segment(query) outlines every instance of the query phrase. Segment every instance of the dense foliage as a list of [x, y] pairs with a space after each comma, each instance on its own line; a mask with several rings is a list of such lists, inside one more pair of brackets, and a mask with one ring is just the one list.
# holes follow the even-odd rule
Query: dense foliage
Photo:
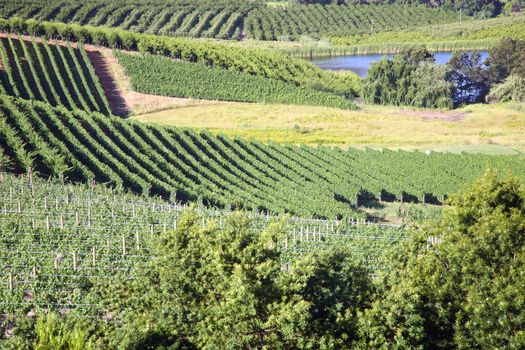
[[447, 64], [451, 71], [448, 79], [454, 84], [453, 97], [455, 105], [484, 102], [486, 96], [489, 91], [491, 82], [489, 81], [487, 68], [481, 58], [480, 52], [455, 52]]
[[255, 233], [247, 229], [247, 221], [240, 214], [231, 218], [220, 232], [213, 224], [201, 228], [198, 215], [188, 213], [181, 221], [176, 231], [162, 234], [155, 246], [155, 258], [136, 268], [134, 278], [117, 283], [111, 281], [97, 286], [93, 298], [102, 301], [101, 310], [123, 321], [121, 326], [116, 326], [118, 337], [112, 337], [110, 347], [132, 349], [156, 348], [162, 345], [177, 348], [212, 348], [231, 349], [271, 347], [280, 349], [293, 348], [330, 348], [349, 345], [356, 337], [357, 311], [369, 302], [371, 285], [367, 272], [341, 248], [311, 254], [284, 268], [279, 261], [282, 228], [278, 225], [271, 226], [262, 233]]
[[267, 103], [299, 104], [336, 107], [346, 109], [353, 109], [357, 106], [347, 98], [294, 85], [277, 80], [207, 66], [197, 63], [175, 61], [166, 57], [150, 55], [133, 55], [117, 52], [116, 56], [131, 81], [132, 87], [135, 91], [151, 94], [178, 97], [187, 97], [214, 100]]
[[371, 66], [362, 88], [362, 96], [367, 102], [378, 104], [409, 105], [430, 108], [451, 108], [453, 104], [452, 96], [453, 86], [447, 80], [450, 73], [446, 66], [435, 65], [433, 56], [424, 49], [412, 49], [403, 54], [396, 55], [392, 60], [385, 58]]
[[346, 35], [364, 32], [405, 29], [424, 24], [450, 22], [458, 17], [454, 11], [402, 4], [366, 6], [362, 5], [320, 5], [304, 6], [296, 4], [275, 8], [268, 6], [262, 1], [222, 0], [218, 1], [202, 0], [172, 0], [168, 1], [152, 0], [143, 1], [131, 0], [122, 0], [107, 2], [98, 0], [89, 2], [65, 0], [57, 1], [38, 1], [24, 0], [14, 3], [8, 0], [1, 0], [0, 5], [0, 17], [7, 18], [16, 16], [22, 18], [97, 26], [116, 27], [143, 33], [196, 37], [206, 37], [226, 39], [241, 39], [246, 37], [265, 40], [296, 39], [304, 35], [316, 37], [338, 35]]
[[[55, 108], [37, 101], [28, 101], [2, 96], [0, 100], [0, 143], [4, 168], [9, 167], [18, 172], [25, 172], [30, 167], [43, 174], [65, 176], [72, 180], [85, 182], [95, 180], [146, 194], [156, 194], [191, 201], [202, 199], [207, 204], [222, 207], [233, 205], [279, 213], [284, 211], [305, 217], [314, 215], [320, 217], [353, 216], [360, 199], [370, 196], [386, 200], [442, 201], [444, 195], [454, 192], [466, 182], [474, 178], [488, 165], [503, 170], [509, 169], [523, 177], [525, 164], [522, 159], [512, 156], [458, 155], [439, 153], [334, 149], [325, 147], [302, 147], [233, 140], [200, 132], [148, 125], [92, 113]], [[446, 165], [447, 173], [441, 171]]]
[[[187, 206], [158, 198], [144, 197], [115, 190], [105, 186], [89, 184], [64, 184], [53, 179], [41, 179], [36, 176], [18, 176], [2, 173], [0, 192], [0, 274], [0, 292], [5, 298], [0, 306], [0, 314], [26, 312], [36, 308], [51, 308], [57, 310], [74, 310], [92, 316], [100, 305], [96, 300], [88, 301], [86, 295], [95, 280], [111, 280], [120, 273], [130, 273], [135, 263], [148, 261], [155, 253], [151, 246], [152, 238], [181, 226], [180, 220]], [[279, 241], [279, 264], [292, 263], [303, 255], [341, 245], [368, 270], [373, 271], [382, 268], [381, 251], [398, 241], [406, 238], [409, 232], [406, 228], [381, 225], [354, 219], [347, 221], [325, 221], [292, 217], [284, 218]], [[218, 230], [223, 230], [232, 216], [239, 217], [238, 213], [199, 206], [192, 211], [198, 214], [201, 228], [213, 222]], [[244, 212], [243, 227], [253, 235], [260, 235], [276, 218], [263, 213]]]
[[137, 50], [141, 52], [163, 55], [182, 60], [201, 63], [207, 65], [274, 79], [323, 91], [331, 92], [348, 97], [355, 95], [358, 89], [355, 75], [344, 75], [322, 70], [313, 64], [303, 60], [298, 60], [282, 53], [262, 49], [234, 47], [215, 43], [163, 36], [136, 33], [119, 29], [73, 25], [49, 22], [40, 22], [32, 20], [23, 21], [19, 18], [14, 17], [7, 20], [0, 19], [0, 31], [11, 32], [79, 42], [105, 46], [118, 49]]
[[490, 55], [487, 63], [489, 67], [490, 79], [494, 82], [500, 83], [510, 75], [517, 75], [525, 78], [525, 38], [522, 40], [518, 40], [506, 38], [498, 42], [500, 43], [489, 51]]
[[0, 71], [0, 90], [5, 93], [26, 99], [34, 99], [44, 101], [55, 106], [61, 105], [71, 109], [81, 109], [87, 111], [95, 111], [107, 114], [111, 113], [110, 107], [103, 90], [86, 51], [80, 44], [78, 48], [73, 48], [70, 44], [64, 45], [50, 45], [44, 40], [37, 43], [34, 39], [30, 41], [8, 37], [0, 39], [0, 63], [4, 69]]
[[[32, 306], [35, 291], [18, 294], [27, 304], [26, 312], [60, 311], [61, 315], [38, 316], [35, 321], [25, 316], [15, 317], [8, 309], [0, 321], [0, 347], [10, 349], [46, 349], [61, 346], [67, 349], [193, 349], [201, 348], [350, 349], [390, 348], [421, 349], [523, 348], [525, 282], [523, 272], [525, 265], [525, 187], [517, 178], [489, 173], [451, 199], [440, 220], [427, 223], [400, 242], [382, 248], [383, 266], [372, 275], [362, 260], [356, 257], [352, 245], [341, 243], [324, 246], [283, 263], [282, 256], [286, 246], [286, 223], [282, 220], [272, 222], [261, 229], [253, 229], [253, 222], [241, 213], [232, 213], [222, 221], [204, 221], [195, 209], [188, 210], [178, 221], [176, 229], [165, 229], [148, 236], [150, 258], [129, 265], [129, 270], [106, 270], [105, 278], [85, 275], [85, 281], [74, 289], [77, 296], [81, 289], [84, 299], [75, 299], [66, 305], [50, 303], [40, 311]], [[38, 248], [53, 250], [59, 241], [54, 240], [42, 232]], [[66, 274], [61, 260], [60, 267], [50, 271], [60, 280], [79, 269]], [[59, 295], [53, 284], [40, 284], [51, 298]], [[108, 218], [93, 216], [93, 231]], [[118, 214], [133, 218], [122, 204], [117, 203]], [[360, 226], [361, 239], [368, 242], [367, 226]], [[24, 278], [40, 278], [46, 274], [41, 270]], [[1, 230], [3, 239], [18, 231]], [[34, 249], [35, 263], [43, 260]], [[57, 192], [50, 186], [50, 196]]]
[[[362, 96], [367, 102], [379, 104], [408, 105], [435, 108], [449, 108], [466, 104], [483, 102], [487, 100], [521, 100], [522, 92], [521, 78], [525, 77], [525, 41], [505, 38], [500, 41], [498, 45], [491, 49], [489, 58], [484, 63], [478, 51], [468, 52], [456, 51], [447, 64], [440, 67], [433, 63], [434, 57], [423, 48], [414, 48], [395, 56], [392, 60], [386, 58], [372, 65], [362, 85]], [[493, 93], [489, 95], [491, 88], [507, 79], [511, 75], [515, 75], [507, 83], [500, 86], [498, 90], [493, 89]]]
[[525, 78], [521, 76], [517, 75], [509, 75], [506, 80], [501, 83], [494, 86], [491, 90], [489, 96], [489, 100], [495, 100], [501, 102], [508, 102], [512, 101], [519, 102], [525, 102]]
[[525, 280], [523, 272], [525, 264], [525, 189], [522, 183], [510, 177], [500, 181], [494, 174], [488, 174], [451, 201], [452, 208], [445, 211], [444, 217], [439, 223], [426, 227], [413, 240], [399, 245], [396, 252], [392, 254], [391, 270], [381, 275], [377, 282], [379, 291], [373, 306], [362, 315], [361, 328], [367, 348], [448, 349], [522, 349], [525, 345], [524, 333], [525, 329]]
[[488, 68], [487, 79], [492, 86], [490, 93], [486, 98], [490, 101], [514, 101], [521, 102], [525, 101], [525, 40], [517, 40], [506, 38], [496, 46], [490, 50], [490, 56], [487, 62]]

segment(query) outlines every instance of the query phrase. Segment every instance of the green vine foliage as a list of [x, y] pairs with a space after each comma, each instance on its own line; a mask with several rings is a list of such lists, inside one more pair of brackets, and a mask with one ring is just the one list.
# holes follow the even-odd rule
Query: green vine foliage
[[458, 16], [456, 12], [449, 9], [436, 8], [406, 4], [371, 4], [325, 5], [315, 4], [304, 6], [290, 2], [285, 8], [268, 6], [265, 1], [221, 0], [217, 1], [203, 0], [190, 1], [186, 0], [148, 0], [144, 1], [132, 0], [119, 0], [109, 2], [98, 0], [88, 2], [67, 0], [34, 2], [30, 0], [21, 0], [14, 3], [4, 1], [0, 3], [0, 16], [6, 18], [18, 16], [27, 19], [33, 18], [49, 21], [118, 28], [152, 34], [227, 39], [240, 39], [247, 38], [263, 40], [295, 40], [304, 35], [318, 38], [322, 37], [407, 29], [423, 24], [451, 22], [457, 20]]
[[356, 109], [356, 105], [350, 100], [344, 97], [303, 87], [273, 79], [207, 66], [197, 63], [175, 61], [166, 57], [150, 55], [134, 55], [117, 52], [116, 56], [130, 79], [134, 90], [144, 93], [176, 97], [186, 97], [213, 100], [220, 100], [246, 102], [318, 105], [348, 109]]
[[329, 92], [348, 97], [356, 96], [359, 89], [359, 77], [355, 74], [339, 74], [335, 72], [325, 71], [313, 64], [304, 60], [294, 58], [286, 54], [265, 49], [237, 47], [216, 42], [199, 41], [183, 38], [132, 32], [116, 28], [86, 26], [33, 20], [23, 20], [17, 17], [6, 19], [0, 19], [0, 31], [11, 32], [36, 36], [43, 36], [49, 39], [59, 39], [80, 42], [113, 48], [167, 56], [173, 58], [220, 68], [278, 80], [299, 86], [308, 87], [321, 91]]

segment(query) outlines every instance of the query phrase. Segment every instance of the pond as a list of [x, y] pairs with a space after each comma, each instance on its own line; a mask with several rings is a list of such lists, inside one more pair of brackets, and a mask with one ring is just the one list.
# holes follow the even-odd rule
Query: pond
[[[361, 77], [366, 77], [369, 67], [370, 69], [371, 64], [385, 57], [385, 55], [379, 54], [372, 54], [368, 55], [363, 55], [341, 56], [313, 59], [311, 62], [323, 69], [330, 70], [350, 70], [356, 73]], [[453, 52], [435, 52], [434, 56], [437, 64], [444, 64], [448, 62], [451, 57]], [[480, 51], [483, 62], [489, 55], [487, 51]], [[386, 55], [388, 57], [392, 59], [393, 55]]]

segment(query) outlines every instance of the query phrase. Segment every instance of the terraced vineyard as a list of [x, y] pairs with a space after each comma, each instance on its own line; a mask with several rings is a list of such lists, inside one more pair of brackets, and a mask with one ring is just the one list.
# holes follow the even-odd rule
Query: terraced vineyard
[[263, 40], [296, 39], [300, 36], [305, 35], [316, 37], [337, 36], [412, 28], [419, 25], [449, 22], [457, 20], [457, 14], [453, 11], [448, 11], [420, 6], [396, 5], [290, 5], [283, 8], [275, 8], [268, 6], [263, 2], [254, 2], [234, 0], [208, 1], [173, 0], [169, 1], [151, 0], [144, 1], [130, 0], [81, 2], [68, 0], [35, 2], [29, 0], [15, 1], [1, 0], [0, 5], [0, 17], [7, 18], [16, 16], [25, 19], [32, 18], [43, 21], [52, 21], [94, 26], [118, 27], [124, 29], [144, 33], [196, 37], [206, 37], [226, 39], [237, 39], [246, 36], [250, 38]]
[[[186, 207], [154, 198], [147, 198], [121, 192], [99, 185], [63, 185], [58, 182], [29, 176], [16, 176], [1, 174], [0, 189], [0, 249], [0, 294], [5, 297], [0, 301], [0, 315], [20, 313], [24, 315], [31, 310], [42, 309], [58, 310], [63, 313], [75, 309], [92, 316], [97, 313], [97, 305], [84, 298], [92, 283], [101, 279], [128, 278], [133, 276], [134, 263], [151, 258], [150, 240], [166, 230], [175, 230]], [[281, 243], [283, 265], [312, 249], [326, 249], [335, 244], [344, 244], [363, 260], [372, 271], [381, 267], [381, 252], [398, 241], [406, 238], [409, 233], [406, 229], [354, 222], [334, 222], [291, 218], [287, 226], [287, 233]], [[230, 212], [222, 212], [206, 208], [197, 208], [203, 226], [212, 223], [222, 229], [228, 226]], [[250, 229], [260, 233], [277, 218], [255, 213], [245, 213], [250, 219]]]
[[298, 216], [328, 218], [359, 216], [355, 211], [360, 199], [371, 197], [384, 200], [440, 202], [444, 195], [456, 191], [465, 183], [472, 180], [490, 167], [503, 171], [511, 171], [518, 176], [525, 177], [525, 163], [523, 159], [510, 156], [458, 155], [437, 153], [343, 150], [324, 147], [299, 147], [290, 145], [264, 144], [252, 141], [234, 140], [201, 132], [141, 124], [99, 114], [68, 110], [62, 107], [54, 108], [44, 103], [2, 96], [0, 100], [0, 134], [3, 168], [7, 165], [16, 172], [23, 172], [32, 167], [38, 172], [83, 182], [94, 180], [143, 194], [160, 195], [186, 201], [202, 200], [206, 205], [221, 207], [234, 206], [277, 213], [288, 212]]
[[46, 40], [37, 43], [34, 39], [29, 41], [7, 37], [0, 39], [0, 63], [3, 68], [0, 72], [0, 89], [4, 93], [26, 99], [45, 101], [54, 106], [64, 106], [70, 109], [79, 109], [87, 111], [94, 111], [106, 114], [111, 114], [110, 107], [97, 76], [85, 50], [80, 44], [78, 48], [73, 48], [70, 43], [65, 46], [48, 44]]

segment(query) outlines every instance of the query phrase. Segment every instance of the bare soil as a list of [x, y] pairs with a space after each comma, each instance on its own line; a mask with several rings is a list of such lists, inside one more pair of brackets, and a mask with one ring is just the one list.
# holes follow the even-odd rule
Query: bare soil
[[468, 114], [464, 112], [446, 111], [431, 111], [419, 110], [421, 111], [413, 110], [406, 110], [402, 112], [409, 116], [420, 117], [425, 120], [437, 120], [453, 122], [458, 122], [463, 120]]

